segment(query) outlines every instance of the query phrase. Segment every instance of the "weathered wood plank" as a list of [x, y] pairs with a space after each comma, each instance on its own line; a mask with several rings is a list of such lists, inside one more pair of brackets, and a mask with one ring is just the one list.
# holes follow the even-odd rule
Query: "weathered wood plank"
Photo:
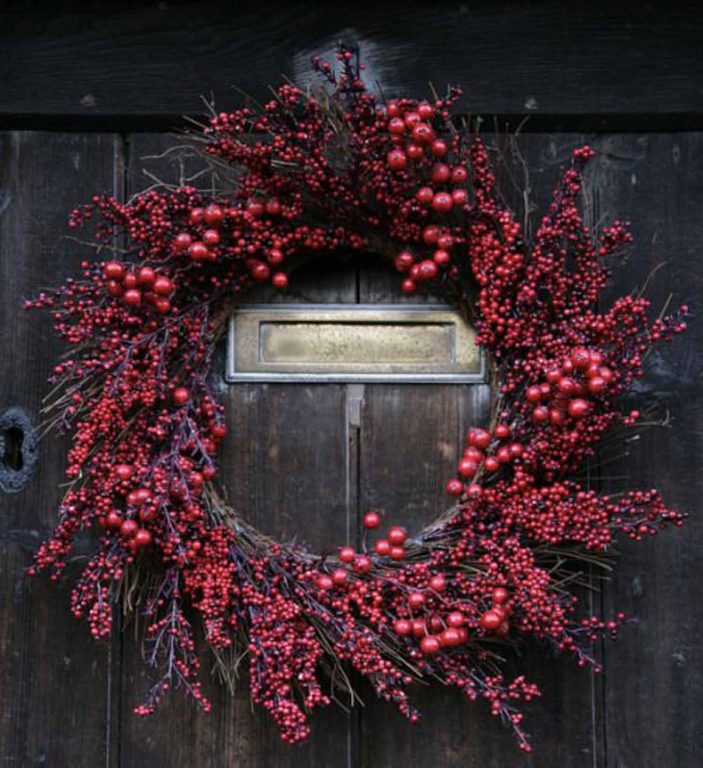
[[[525, 650], [519, 664], [519, 672], [528, 671], [528, 677], [541, 685], [544, 697], [527, 708], [526, 729], [532, 734], [535, 746], [534, 758], [521, 757], [508, 732], [480, 703], [472, 704], [453, 691], [419, 688], [416, 698], [424, 717], [412, 728], [386, 706], [373, 701], [367, 708], [363, 738], [363, 759], [370, 766], [385, 760], [427, 765], [440, 761], [442, 765], [555, 765], [582, 768], [593, 765], [603, 752], [599, 681], [578, 670], [571, 659], [546, 656], [543, 648]], [[367, 389], [362, 436], [362, 504], [382, 504], [418, 526], [436, 514], [448, 500], [441, 495], [442, 481], [453, 474], [467, 427], [487, 419], [488, 388], [433, 387], [409, 389], [380, 386]], [[533, 216], [545, 209], [560, 168], [568, 161], [570, 150], [582, 141], [582, 136], [532, 135], [520, 138], [518, 157], [502, 137], [485, 136], [492, 150], [507, 199], [517, 212], [527, 205]], [[376, 301], [407, 300], [398, 295], [398, 275], [362, 274], [362, 295]], [[532, 189], [528, 203], [522, 198], [524, 162], [531, 180]], [[385, 728], [377, 728], [384, 714]], [[437, 297], [427, 296], [426, 301], [437, 301]]]
[[98, 2], [82, 3], [79, 11], [63, 11], [58, 6], [39, 11], [4, 12], [0, 26], [0, 115], [80, 116], [87, 118], [161, 115], [171, 119], [185, 113], [202, 113], [198, 94], [214, 92], [218, 104], [232, 104], [231, 83], [257, 98], [266, 97], [268, 84], [279, 82], [281, 74], [305, 75], [311, 54], [331, 52], [340, 38], [361, 46], [371, 81], [378, 81], [386, 94], [427, 92], [428, 81], [441, 89], [448, 83], [462, 83], [466, 92], [465, 107], [473, 113], [557, 115], [647, 114], [679, 116], [679, 125], [686, 116], [703, 113], [702, 76], [703, 20], [694, 4], [679, 4], [674, 13], [669, 4], [651, 2], [640, 5], [594, 2], [587, 7], [568, 3], [497, 4], [482, 0], [472, 3], [339, 4], [331, 13], [328, 6], [276, 1], [234, 10], [229, 3], [215, 1], [205, 5], [197, 3], [122, 6], [107, 13]]
[[[66, 441], [51, 437], [40, 442], [36, 474], [20, 493], [0, 494], [0, 687], [2, 694], [0, 725], [0, 758], [5, 765], [113, 765], [117, 754], [115, 694], [110, 675], [112, 642], [101, 647], [91, 640], [86, 626], [72, 618], [69, 608], [70, 579], [81, 565], [73, 562], [59, 585], [52, 585], [45, 579], [30, 580], [25, 574], [36, 546], [54, 527], [64, 476]], [[67, 240], [67, 217], [72, 205], [88, 201], [96, 188], [115, 189], [122, 142], [115, 135], [8, 133], [0, 135], [0, 357], [0, 412], [9, 407], [20, 407], [37, 426], [42, 397], [47, 391], [46, 379], [55, 362], [57, 347], [52, 335], [49, 315], [21, 311], [22, 298], [35, 293], [40, 286], [57, 285], [76, 270], [87, 251]]]
[[[230, 433], [222, 449], [221, 479], [227, 499], [241, 515], [267, 533], [282, 539], [299, 538], [319, 551], [346, 542], [352, 506], [356, 510], [356, 501], [346, 491], [355, 455], [348, 446], [345, 385], [308, 385], [224, 384], [222, 389]], [[139, 661], [138, 641], [128, 632], [124, 649], [124, 715], [122, 757], [124, 766], [258, 765], [267, 766], [349, 766], [356, 717], [331, 708], [314, 715], [312, 739], [298, 747], [291, 747], [280, 741], [277, 730], [263, 710], [250, 706], [246, 674], [242, 678], [239, 691], [233, 696], [217, 682], [208, 683], [207, 691], [213, 702], [213, 712], [206, 716], [176, 694], [150, 720], [142, 721], [131, 715], [131, 707], [147, 683]], [[289, 290], [282, 294], [266, 287], [248, 294], [245, 302], [354, 302], [356, 293], [356, 267], [337, 256], [333, 262], [322, 259], [293, 273]], [[163, 179], [172, 179], [179, 169], [173, 157], [149, 159], [174, 143], [171, 137], [134, 135], [130, 137], [130, 185], [134, 191], [147, 184], [140, 171], [147, 168]], [[213, 662], [206, 652], [202, 655], [205, 675]]]
[[[656, 403], [659, 417], [668, 417], [669, 427], [648, 429], [630, 446], [629, 455], [605, 467], [605, 482], [612, 488], [660, 488], [670, 504], [691, 514], [683, 530], [663, 533], [655, 540], [621, 545], [623, 557], [615, 577], [605, 590], [606, 606], [609, 611], [624, 610], [638, 621], [622, 630], [622, 641], [606, 647], [605, 703], [607, 718], [607, 765], [619, 768], [637, 768], [650, 765], [692, 768], [703, 762], [703, 644], [703, 612], [696, 587], [703, 579], [700, 551], [703, 546], [703, 444], [703, 330], [699, 316], [694, 318], [687, 333], [668, 348], [656, 350], [647, 361], [647, 373], [631, 403], [637, 407], [645, 396]], [[703, 273], [700, 268], [700, 245], [703, 240], [703, 133], [600, 137], [595, 171], [599, 209], [630, 218], [637, 243], [632, 259], [615, 273], [617, 291], [627, 291], [633, 284], [644, 285], [655, 268], [664, 265], [649, 281], [646, 293], [657, 313], [673, 291], [676, 302], [686, 300], [696, 309], [703, 300]]]

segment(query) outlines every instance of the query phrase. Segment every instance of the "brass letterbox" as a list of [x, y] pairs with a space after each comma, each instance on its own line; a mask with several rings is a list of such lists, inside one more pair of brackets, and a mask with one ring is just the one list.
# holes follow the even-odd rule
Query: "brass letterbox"
[[229, 330], [227, 364], [227, 381], [292, 382], [475, 382], [484, 380], [483, 356], [475, 343], [475, 330], [452, 307], [431, 305], [370, 305], [290, 304], [286, 305], [244, 305], [231, 315]]

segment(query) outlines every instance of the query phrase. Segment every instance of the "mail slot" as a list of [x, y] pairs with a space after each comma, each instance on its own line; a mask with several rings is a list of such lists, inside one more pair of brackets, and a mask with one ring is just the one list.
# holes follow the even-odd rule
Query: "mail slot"
[[314, 381], [415, 382], [470, 382], [484, 380], [483, 357], [475, 342], [475, 330], [457, 311], [448, 306], [398, 305], [253, 305], [240, 307], [230, 317], [227, 365], [227, 381]]

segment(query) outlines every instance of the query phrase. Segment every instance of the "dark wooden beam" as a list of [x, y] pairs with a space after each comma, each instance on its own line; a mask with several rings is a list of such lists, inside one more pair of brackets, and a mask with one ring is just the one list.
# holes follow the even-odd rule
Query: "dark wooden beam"
[[703, 119], [703, 19], [693, 4], [643, 2], [628, 8], [629, 3], [510, 2], [356, 3], [242, 2], [119, 4], [108, 10], [95, 0], [87, 0], [75, 9], [0, 11], [0, 120], [5, 125], [28, 127], [45, 118], [48, 127], [64, 128], [78, 121], [104, 129], [120, 122], [127, 129], [141, 122], [161, 131], [177, 124], [179, 115], [203, 112], [199, 94], [214, 94], [217, 107], [233, 107], [243, 99], [234, 86], [258, 99], [267, 98], [267, 84], [280, 82], [283, 73], [305, 82], [310, 58], [315, 53], [331, 54], [339, 38], [358, 45], [368, 66], [367, 75], [388, 94], [427, 94], [429, 81], [440, 90], [448, 83], [463, 84], [465, 111], [502, 117], [534, 115], [540, 128], [594, 129], [615, 117], [621, 130], [646, 128], [645, 115], [654, 115], [660, 130], [695, 128]]

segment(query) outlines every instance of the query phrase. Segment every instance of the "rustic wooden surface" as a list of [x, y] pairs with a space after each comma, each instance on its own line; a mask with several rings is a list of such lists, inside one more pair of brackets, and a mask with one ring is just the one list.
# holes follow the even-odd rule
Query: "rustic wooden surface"
[[[282, 70], [300, 69], [307, 54], [349, 29], [369, 52], [383, 84], [413, 91], [432, 81], [476, 79], [469, 96], [481, 112], [526, 114], [525, 98], [533, 94], [547, 131], [521, 137], [536, 202], [543, 206], [556, 175], [583, 134], [558, 132], [566, 116], [586, 115], [585, 125], [617, 126], [622, 115], [642, 131], [587, 136], [599, 150], [586, 186], [594, 222], [607, 210], [632, 220], [638, 244], [631, 260], [616, 269], [615, 291], [645, 283], [653, 268], [666, 261], [648, 290], [658, 306], [672, 293], [695, 306], [703, 301], [703, 272], [699, 266], [703, 227], [703, 133], [654, 133], [668, 114], [673, 127], [694, 128], [701, 118], [700, 60], [691, 53], [700, 22], [644, 4], [629, 21], [613, 3], [598, 24], [583, 11], [544, 4], [498, 10], [481, 3], [435, 11], [406, 3], [382, 21], [366, 8], [328, 13], [282, 8], [274, 23], [245, 15], [223, 27], [224, 11], [210, 4], [196, 26], [191, 5], [117, 11], [99, 23], [90, 15], [16, 15], [0, 28], [0, 125], [65, 128], [55, 133], [5, 131], [0, 137], [0, 412], [19, 406], [35, 424], [55, 350], [48, 317], [20, 312], [21, 298], [75, 269], [84, 251], [66, 239], [65, 213], [98, 188], [126, 193], [143, 186], [142, 167], [168, 176], [169, 161], [141, 158], [160, 153], [172, 139], [158, 132], [180, 113], [198, 111], [195, 93], [236, 80], [251, 92]], [[532, 757], [521, 756], [508, 735], [483, 709], [441, 689], [417, 691], [424, 719], [414, 728], [363, 688], [365, 707], [347, 714], [329, 709], [315, 716], [313, 738], [299, 749], [281, 744], [267, 718], [249, 704], [245, 685], [233, 696], [208, 679], [214, 712], [207, 717], [174, 695], [152, 719], [136, 719], [131, 711], [147, 684], [138, 656], [138, 625], [127, 626], [107, 644], [95, 645], [68, 612], [68, 587], [25, 578], [32, 551], [55, 519], [65, 444], [55, 439], [42, 441], [35, 473], [23, 491], [0, 495], [0, 754], [2, 764], [124, 768], [251, 766], [521, 766], [554, 768], [696, 768], [702, 764], [703, 612], [696, 587], [703, 577], [702, 329], [695, 318], [687, 335], [653, 356], [632, 407], [647, 393], [670, 418], [670, 427], [651, 430], [629, 445], [617, 446], [600, 480], [607, 488], [660, 486], [671, 503], [692, 513], [685, 530], [621, 548], [626, 557], [593, 609], [623, 609], [638, 617], [617, 643], [598, 648], [606, 673], [595, 678], [565, 660], [529, 650], [523, 660], [545, 693], [531, 708], [527, 724], [538, 746]], [[358, 539], [361, 514], [370, 506], [382, 507], [395, 520], [419, 526], [444, 506], [440, 481], [452, 471], [464, 429], [485, 416], [488, 393], [483, 386], [365, 385], [359, 426], [348, 423], [348, 385], [229, 385], [224, 394], [232, 430], [222, 455], [227, 498], [259, 526], [278, 536], [298, 535], [318, 548]], [[295, 276], [285, 301], [402, 302], [395, 277], [367, 260], [336, 256], [305, 267]], [[511, 43], [519, 27], [530, 44], [515, 50]], [[574, 49], [562, 67], [554, 59], [567, 43]], [[264, 290], [251, 300], [281, 301]], [[125, 132], [140, 124], [151, 134]], [[603, 54], [591, 57], [590, 42]]]
[[278, 82], [283, 73], [307, 77], [310, 57], [317, 53], [332, 54], [339, 38], [362, 46], [371, 79], [379, 82], [385, 93], [425, 93], [428, 81], [442, 89], [447, 82], [464, 84], [466, 108], [476, 113], [591, 118], [604, 115], [630, 116], [632, 125], [643, 115], [660, 115], [687, 127], [703, 110], [703, 57], [703, 17], [695, 3], [670, 2], [500, 3], [487, 0], [424, 3], [412, 0], [379, 4], [362, 2], [327, 4], [270, 0], [264, 13], [257, 4], [232, 4], [224, 0], [110, 4], [107, 13], [101, 0], [87, 0], [61, 13], [55, 2], [44, 10], [27, 11], [26, 4], [5, 0], [0, 35], [0, 117], [10, 120], [39, 113], [69, 126], [76, 116], [101, 126], [107, 117], [142, 131], [145, 124], [172, 126], [180, 115], [201, 112], [200, 94], [214, 94], [218, 103], [231, 101], [233, 85], [255, 98], [267, 97], [267, 83]]

